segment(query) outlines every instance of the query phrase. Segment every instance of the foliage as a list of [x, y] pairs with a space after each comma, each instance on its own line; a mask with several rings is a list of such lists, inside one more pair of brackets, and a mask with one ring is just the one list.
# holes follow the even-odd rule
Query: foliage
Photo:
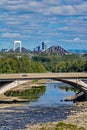
[[57, 65], [56, 63], [55, 70], [53, 71], [58, 72], [75, 72], [73, 71], [77, 72], [81, 72], [85, 70], [85, 61], [81, 59], [74, 59], [71, 61], [60, 61]]
[[80, 91], [76, 88], [72, 86], [68, 86], [70, 85], [66, 86], [59, 86], [59, 89], [64, 90], [67, 92], [70, 91], [72, 91], [76, 93], [77, 92], [78, 92]]
[[5, 93], [6, 96], [10, 96], [17, 97], [24, 99], [29, 99], [29, 101], [38, 99], [41, 95], [43, 95], [46, 89], [46, 87], [44, 86], [35, 87], [33, 86], [32, 88], [25, 90], [10, 90]]
[[81, 127], [82, 128], [78, 128], [76, 125], [70, 124], [66, 124], [63, 122], [61, 122], [57, 124], [55, 130], [66, 130], [64, 129], [68, 130], [66, 129], [73, 130], [85, 130], [85, 129]]
[[10, 54], [6, 53], [8, 54], [4, 54], [0, 56], [0, 73], [34, 73], [32, 72], [37, 73], [49, 71], [52, 72], [86, 72], [87, 70], [87, 60], [84, 55], [68, 54], [63, 56], [59, 56], [59, 55], [55, 53], [51, 54], [33, 54], [29, 56], [28, 54], [19, 54], [21, 55], [17, 54]]
[[[86, 129], [82, 127], [78, 128], [76, 125], [72, 124], [67, 124], [63, 122], [59, 122], [53, 129], [52, 127], [52, 130], [84, 130]], [[43, 127], [39, 130], [51, 130], [51, 129], [51, 125], [49, 129], [46, 125], [46, 127]]]
[[65, 55], [63, 56], [59, 56], [56, 54], [45, 55], [41, 54], [43, 55], [36, 55], [33, 57], [33, 61], [38, 61], [42, 63], [48, 71], [55, 72], [80, 72], [87, 71], [87, 62], [85, 58], [80, 55], [72, 54]]
[[26, 57], [24, 56], [14, 56], [16, 55], [12, 56], [14, 55], [7, 56], [9, 55], [2, 57], [0, 59], [0, 73], [25, 73], [40, 72], [46, 72], [46, 70], [42, 64], [38, 62], [34, 62], [30, 60], [26, 55]]

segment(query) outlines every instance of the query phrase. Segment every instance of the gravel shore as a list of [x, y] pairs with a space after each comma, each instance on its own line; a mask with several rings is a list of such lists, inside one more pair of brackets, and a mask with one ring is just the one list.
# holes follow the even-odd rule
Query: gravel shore
[[[83, 127], [87, 130], [87, 101], [83, 102], [79, 102], [74, 104], [76, 108], [74, 109], [76, 110], [72, 110], [70, 115], [68, 116], [66, 120], [63, 120], [63, 122], [73, 124], [78, 126], [79, 127]], [[54, 130], [55, 127], [58, 122], [51, 122], [43, 124], [39, 124], [31, 125], [27, 126], [27, 129], [25, 130], [40, 130], [42, 128], [49, 128], [50, 130]]]
[[76, 109], [77, 110], [71, 111], [71, 113], [66, 120], [64, 120], [65, 123], [69, 123], [76, 124], [78, 126], [82, 126], [87, 130], [87, 101], [83, 102], [81, 102], [75, 103]]

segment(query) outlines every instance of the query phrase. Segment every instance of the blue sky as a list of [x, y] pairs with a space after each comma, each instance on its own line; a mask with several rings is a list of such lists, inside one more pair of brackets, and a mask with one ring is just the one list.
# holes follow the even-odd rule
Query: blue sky
[[22, 41], [22, 46], [28, 49], [32, 49], [37, 46], [40, 45], [43, 41], [48, 43], [48, 47], [52, 46], [53, 45], [59, 45], [64, 48], [67, 49], [87, 49], [87, 0], [0, 0], [0, 49], [5, 48], [9, 49], [13, 47], [13, 43], [16, 39], [18, 42], [18, 40]]

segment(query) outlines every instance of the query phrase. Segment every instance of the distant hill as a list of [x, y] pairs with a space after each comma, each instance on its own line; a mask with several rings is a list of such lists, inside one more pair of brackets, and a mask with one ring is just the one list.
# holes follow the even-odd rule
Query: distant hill
[[53, 46], [44, 51], [42, 52], [51, 53], [59, 53], [57, 54], [61, 55], [69, 54], [69, 52], [61, 47], [59, 46]]
[[[22, 46], [21, 51], [24, 53], [31, 53], [32, 51], [27, 49], [23, 47]], [[4, 49], [2, 49], [1, 52], [13, 52], [13, 49], [8, 50]], [[15, 52], [20, 52], [20, 48], [19, 47], [15, 49]]]
[[[22, 46], [21, 51], [24, 53], [31, 53], [32, 51], [27, 49], [23, 47]], [[15, 49], [15, 53], [16, 51], [17, 53], [20, 52], [20, 48], [19, 47]], [[13, 52], [13, 49], [11, 49], [7, 52]], [[5, 49], [1, 50], [1, 51], [5, 52], [7, 51], [2, 51]]]
[[[66, 50], [63, 48], [59, 46], [52, 46], [46, 50], [40, 51], [38, 52], [37, 50], [37, 53], [59, 53], [57, 54], [62, 55], [72, 53], [78, 54], [85, 53], [83, 54], [87, 53], [87, 50], [83, 49], [70, 49]], [[22, 52], [25, 53], [34, 53], [34, 51], [29, 50], [23, 47], [22, 48]], [[13, 52], [13, 49], [8, 50], [6, 49], [2, 49], [1, 52]], [[15, 52], [17, 52], [18, 54], [19, 50], [19, 46], [18, 48], [16, 48]]]
[[[23, 47], [22, 46], [21, 51], [24, 53], [31, 53], [32, 51], [27, 49]], [[15, 52], [19, 52], [20, 50], [19, 46], [18, 48], [16, 48]]]
[[2, 49], [1, 52], [8, 52], [8, 50], [6, 49]]

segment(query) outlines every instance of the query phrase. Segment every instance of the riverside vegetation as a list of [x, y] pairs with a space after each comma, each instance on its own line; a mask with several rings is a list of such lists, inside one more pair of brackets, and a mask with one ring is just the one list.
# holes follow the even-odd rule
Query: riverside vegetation
[[[41, 130], [87, 130], [83, 127], [77, 127], [77, 125], [65, 123], [64, 122], [60, 122], [58, 123], [54, 124], [56, 123], [50, 124], [51, 123], [45, 124], [40, 124], [38, 128], [36, 129]], [[33, 130], [37, 128], [31, 129], [29, 127], [29, 130]]]
[[36, 89], [35, 85], [34, 87], [33, 85], [31, 88], [24, 90], [20, 89], [22, 90], [10, 90], [6, 92], [5, 93], [6, 96], [19, 97], [17, 98], [23, 99], [27, 99], [27, 101], [33, 101], [37, 99], [42, 95], [43, 95], [46, 90], [46, 86], [40, 86]]
[[60, 56], [55, 53], [51, 54], [50, 55], [48, 54], [36, 55], [33, 57], [33, 61], [37, 61], [43, 64], [45, 67], [47, 71], [56, 72], [80, 72], [87, 71], [87, 64], [86, 55], [83, 55], [69, 54], [61, 56]]
[[69, 55], [60, 56], [55, 53], [51, 54], [31, 54], [33, 55], [25, 54], [12, 54], [14, 53], [10, 54], [9, 53], [5, 54], [1, 54], [0, 57], [0, 73], [34, 73], [39, 72], [37, 73], [49, 71], [52, 72], [83, 72], [87, 71], [87, 63], [86, 56], [84, 55], [68, 54]]

